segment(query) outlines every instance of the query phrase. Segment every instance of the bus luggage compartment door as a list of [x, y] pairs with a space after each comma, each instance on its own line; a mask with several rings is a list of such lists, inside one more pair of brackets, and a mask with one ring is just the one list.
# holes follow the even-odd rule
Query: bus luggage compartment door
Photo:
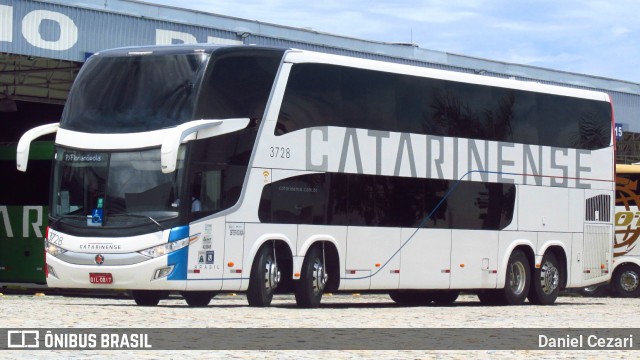
[[599, 279], [602, 281], [606, 281], [610, 275], [609, 274], [612, 265], [611, 260], [612, 238], [613, 240], [612, 226], [608, 224], [585, 224], [584, 228], [583, 273], [583, 280], [593, 283], [593, 280]]

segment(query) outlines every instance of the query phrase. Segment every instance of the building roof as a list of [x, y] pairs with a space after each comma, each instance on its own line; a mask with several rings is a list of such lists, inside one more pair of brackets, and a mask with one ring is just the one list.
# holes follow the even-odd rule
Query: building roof
[[[616, 119], [630, 123], [640, 131], [640, 84], [627, 81], [479, 58], [421, 48], [412, 44], [387, 43], [246, 19], [130, 0], [7, 0], [0, 8], [0, 52], [0, 61], [3, 67], [0, 71], [0, 86], [4, 86], [16, 96], [46, 97], [63, 102], [70, 85], [82, 62], [91, 54], [105, 49], [128, 46], [186, 43], [251, 44], [282, 47], [290, 47], [379, 60], [551, 84], [604, 91], [610, 94], [616, 108]], [[31, 82], [41, 85], [20, 88], [16, 84], [27, 85]], [[50, 84], [52, 79], [57, 81], [56, 87]]]

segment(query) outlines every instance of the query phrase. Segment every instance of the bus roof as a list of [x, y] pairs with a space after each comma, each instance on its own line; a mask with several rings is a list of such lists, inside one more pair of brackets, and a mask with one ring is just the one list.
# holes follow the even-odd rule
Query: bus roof
[[482, 85], [492, 86], [581, 98], [611, 102], [609, 97], [606, 93], [589, 90], [571, 88], [519, 80], [502, 78], [444, 70], [412, 65], [399, 64], [391, 62], [309, 51], [291, 48], [248, 45], [220, 45], [205, 43], [198, 44], [155, 45], [127, 47], [105, 50], [95, 54], [95, 56], [121, 56], [163, 54], [211, 53], [219, 51], [231, 52], [252, 49], [259, 51], [286, 51], [284, 61], [292, 63], [325, 63], [381, 71], [433, 78]]

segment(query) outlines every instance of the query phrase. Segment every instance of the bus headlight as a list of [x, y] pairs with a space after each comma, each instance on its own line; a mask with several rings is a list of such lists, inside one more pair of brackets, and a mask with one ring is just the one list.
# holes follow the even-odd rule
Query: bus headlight
[[167, 243], [157, 246], [143, 250], [139, 251], [140, 254], [153, 258], [165, 255], [186, 247], [189, 243], [189, 237], [184, 239]]
[[49, 255], [56, 256], [60, 255], [66, 252], [67, 252], [67, 250], [62, 248], [47, 241], [45, 241], [45, 250]]

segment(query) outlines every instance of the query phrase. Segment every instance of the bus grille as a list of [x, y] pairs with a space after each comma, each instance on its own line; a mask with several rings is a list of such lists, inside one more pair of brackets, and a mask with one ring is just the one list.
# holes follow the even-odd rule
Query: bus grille
[[585, 219], [586, 221], [609, 222], [611, 219], [611, 195], [598, 195], [593, 197], [586, 199], [586, 210]]

